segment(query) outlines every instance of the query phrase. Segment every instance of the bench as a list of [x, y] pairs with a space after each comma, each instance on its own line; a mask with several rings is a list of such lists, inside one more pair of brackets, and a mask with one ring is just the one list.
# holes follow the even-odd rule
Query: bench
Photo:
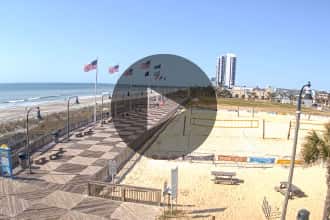
[[[289, 198], [292, 199], [295, 197], [301, 198], [302, 197], [306, 197], [306, 194], [298, 187], [292, 184], [291, 185], [291, 189], [289, 193]], [[287, 195], [286, 194], [288, 187], [288, 182], [281, 181], [279, 186], [276, 186], [274, 187], [275, 191], [279, 192], [283, 195]]]
[[92, 128], [90, 128], [86, 130], [82, 133], [85, 135], [89, 135], [93, 134], [93, 132]]
[[64, 152], [63, 148], [59, 148], [57, 152], [50, 155], [49, 158], [51, 160], [55, 160], [62, 156], [62, 155], [65, 151]]
[[234, 176], [236, 176], [236, 173], [234, 172], [215, 171], [212, 171], [211, 174], [212, 175], [214, 176], [214, 179], [213, 179], [215, 183], [223, 183], [230, 184], [232, 185], [237, 183], [238, 181], [238, 179], [233, 179]]
[[40, 165], [42, 165], [46, 163], [47, 161], [45, 157], [42, 157], [40, 158], [36, 160], [35, 159], [35, 164]]
[[79, 138], [84, 136], [82, 132], [80, 132], [75, 135], [75, 136]]

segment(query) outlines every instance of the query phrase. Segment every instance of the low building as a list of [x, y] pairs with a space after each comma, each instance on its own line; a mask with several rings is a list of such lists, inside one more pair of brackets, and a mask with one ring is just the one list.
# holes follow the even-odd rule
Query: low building
[[247, 99], [249, 97], [249, 93], [253, 90], [253, 88], [249, 88], [244, 86], [236, 86], [232, 87], [230, 91], [231, 91], [233, 99], [234, 98], [238, 98]]
[[314, 102], [313, 103], [313, 98], [311, 94], [311, 92], [307, 91], [306, 92], [302, 99], [302, 105], [305, 107], [309, 107], [309, 108], [313, 106]]

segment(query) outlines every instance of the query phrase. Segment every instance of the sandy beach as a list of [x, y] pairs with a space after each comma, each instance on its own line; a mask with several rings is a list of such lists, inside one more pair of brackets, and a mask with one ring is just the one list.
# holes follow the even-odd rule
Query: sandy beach
[[[178, 165], [179, 173], [179, 181], [178, 185], [179, 191], [178, 204], [184, 206], [183, 209], [194, 213], [194, 215], [214, 215], [218, 219], [228, 220], [247, 219], [261, 220], [265, 219], [261, 207], [263, 199], [265, 196], [272, 207], [281, 210], [284, 196], [273, 189], [281, 181], [287, 181], [288, 169], [278, 166], [271, 168], [245, 168], [229, 167], [222, 165], [218, 165], [198, 163], [182, 162], [155, 160], [144, 157], [126, 178], [123, 183], [128, 184], [145, 187], [162, 188], [164, 181], [170, 182], [170, 170]], [[289, 201], [287, 219], [295, 219], [298, 210], [304, 208], [308, 209], [311, 213], [310, 219], [320, 219], [322, 213], [326, 190], [325, 179], [325, 169], [318, 167], [305, 168], [299, 167], [295, 169], [294, 179], [293, 183], [303, 190], [308, 197], [302, 198], [298, 198]], [[236, 172], [238, 178], [244, 180], [244, 184], [236, 185], [213, 184], [211, 172], [216, 170]]]
[[[7, 121], [22, 119], [25, 117], [25, 106], [19, 105], [11, 107], [1, 108], [0, 109], [0, 121], [3, 123]], [[58, 112], [66, 111], [67, 107], [67, 102], [68, 101], [65, 100], [61, 101], [51, 101], [37, 104], [37, 103], [32, 106], [40, 106], [41, 112], [41, 113], [45, 115], [53, 113]], [[90, 97], [86, 96], [88, 97], [83, 97], [79, 98], [80, 105], [71, 105], [70, 108], [73, 109], [77, 109], [92, 105], [94, 105], [94, 97]], [[109, 99], [104, 98], [104, 102], [105, 108], [109, 105]], [[100, 106], [101, 102], [101, 98], [99, 95], [97, 98], [97, 102]], [[72, 103], [74, 103], [74, 100], [72, 100]]]
[[[261, 207], [263, 198], [266, 197], [273, 209], [281, 211], [284, 196], [273, 189], [282, 181], [287, 181], [289, 168], [276, 164], [268, 166], [246, 167], [230, 163], [223, 163], [178, 161], [158, 160], [144, 157], [127, 176], [122, 183], [147, 187], [162, 188], [165, 180], [170, 183], [170, 169], [179, 166], [179, 194], [178, 203], [195, 215], [214, 215], [218, 219], [232, 220], [239, 219], [264, 219]], [[197, 153], [211, 153], [217, 155], [252, 156], [261, 156], [281, 158], [288, 158], [291, 154], [293, 134], [288, 140], [287, 136], [290, 120], [294, 120], [294, 115], [277, 115], [259, 111], [252, 120], [266, 121], [266, 131], [265, 138], [262, 138], [262, 130], [261, 125], [257, 128], [213, 128], [210, 134], [200, 147], [193, 151]], [[325, 169], [320, 164], [312, 167], [296, 166], [293, 183], [305, 192], [307, 197], [290, 200], [288, 210], [287, 219], [295, 219], [298, 209], [307, 208], [311, 213], [310, 219], [321, 219], [326, 190], [325, 177]], [[146, 155], [153, 155], [160, 151], [172, 151], [185, 148], [188, 143], [189, 135], [182, 136], [182, 126], [184, 114], [189, 117], [190, 113], [186, 112], [176, 118], [158, 138], [148, 151]], [[318, 129], [329, 119], [317, 116], [312, 116], [309, 121], [306, 115], [302, 120], [302, 129], [299, 136], [297, 158], [300, 159], [300, 149], [305, 136], [311, 128]], [[238, 178], [245, 181], [238, 185], [231, 185], [215, 184], [212, 180], [211, 171], [227, 171], [236, 172]], [[251, 118], [250, 112], [240, 113], [239, 119], [234, 111], [220, 110], [217, 116], [217, 120], [226, 119], [238, 120]], [[189, 142], [196, 142], [205, 129], [198, 126], [188, 126], [187, 134], [191, 134]], [[196, 111], [192, 114], [199, 117], [205, 117], [205, 113]], [[215, 125], [220, 123], [216, 120]]]

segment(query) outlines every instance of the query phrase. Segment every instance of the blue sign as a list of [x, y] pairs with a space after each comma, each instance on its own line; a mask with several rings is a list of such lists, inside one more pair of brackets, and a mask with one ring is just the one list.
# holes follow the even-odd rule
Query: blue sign
[[275, 162], [275, 158], [271, 158], [257, 157], [249, 157], [249, 162], [254, 163], [252, 162], [256, 163], [269, 164], [274, 164]]
[[12, 165], [11, 154], [11, 149], [7, 147], [0, 147], [0, 172], [1, 176], [13, 177]]

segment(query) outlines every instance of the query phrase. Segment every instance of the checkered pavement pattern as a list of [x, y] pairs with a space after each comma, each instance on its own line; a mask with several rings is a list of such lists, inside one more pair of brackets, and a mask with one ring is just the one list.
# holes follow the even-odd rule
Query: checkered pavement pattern
[[[125, 152], [129, 151], [127, 140], [133, 142], [143, 133], [142, 126], [145, 126], [145, 113], [131, 112], [121, 120], [120, 126], [115, 128], [113, 123], [106, 124], [102, 126], [98, 125], [93, 128], [94, 134], [78, 138], [72, 135], [69, 142], [59, 143], [44, 153], [39, 155], [33, 155], [33, 160], [39, 159], [44, 156], [47, 160], [46, 164], [40, 165], [33, 164], [33, 174], [22, 172], [18, 174], [14, 180], [0, 178], [0, 219], [59, 219], [64, 220], [68, 219], [72, 220], [77, 219], [153, 219], [159, 212], [158, 207], [151, 207], [146, 205], [125, 203], [87, 196], [87, 182], [92, 179], [103, 169], [108, 166], [108, 162], [113, 159], [117, 160]], [[159, 108], [154, 108], [148, 111], [147, 119], [149, 128], [153, 127], [172, 110], [178, 105], [174, 102], [168, 101], [167, 104]], [[56, 160], [49, 160], [49, 156], [59, 151], [61, 147], [63, 151], [62, 155]], [[122, 140], [127, 134], [127, 139]]]

